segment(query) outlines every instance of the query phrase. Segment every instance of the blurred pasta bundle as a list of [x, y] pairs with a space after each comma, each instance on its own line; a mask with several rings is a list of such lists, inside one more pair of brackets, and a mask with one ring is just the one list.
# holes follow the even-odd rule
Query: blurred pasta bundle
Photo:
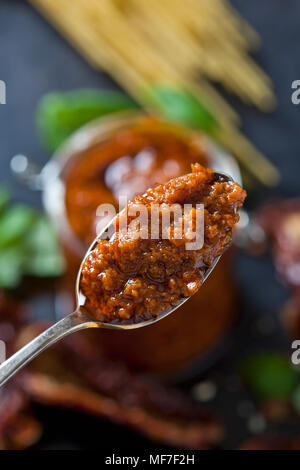
[[177, 120], [188, 121], [185, 106], [195, 102], [202, 108], [202, 122], [183, 122], [194, 127], [200, 127], [233, 152], [250, 174], [264, 184], [273, 185], [278, 181], [278, 171], [239, 131], [239, 116], [211, 83], [220, 83], [229, 91], [235, 94], [247, 104], [256, 106], [263, 111], [270, 111], [276, 105], [271, 80], [248, 54], [259, 46], [259, 36], [240, 16], [226, 0], [119, 0], [61, 0], [57, 2], [50, 0], [29, 0], [59, 29], [93, 66], [104, 69], [145, 108], [161, 112], [169, 117], [171, 106], [175, 111]]

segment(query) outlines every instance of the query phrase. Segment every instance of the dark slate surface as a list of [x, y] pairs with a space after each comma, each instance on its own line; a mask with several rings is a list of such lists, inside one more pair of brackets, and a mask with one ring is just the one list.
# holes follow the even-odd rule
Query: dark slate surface
[[[10, 185], [16, 199], [40, 206], [40, 197], [38, 193], [32, 193], [16, 184], [10, 175], [9, 162], [12, 155], [22, 152], [32, 156], [43, 166], [49, 156], [42, 150], [36, 135], [34, 123], [34, 110], [39, 99], [46, 91], [67, 90], [80, 87], [96, 87], [111, 88], [116, 86], [107, 75], [94, 71], [27, 3], [20, 0], [0, 0], [0, 79], [7, 83], [7, 105], [0, 105], [0, 179]], [[242, 116], [244, 132], [280, 167], [282, 178], [280, 186], [274, 190], [260, 189], [250, 196], [248, 204], [253, 208], [273, 196], [299, 196], [300, 150], [299, 127], [300, 107], [291, 104], [291, 82], [300, 78], [300, 56], [299, 52], [300, 34], [300, 4], [298, 0], [254, 0], [250, 1], [234, 0], [233, 3], [258, 31], [262, 38], [262, 49], [254, 56], [272, 77], [279, 103], [276, 111], [269, 115], [264, 115], [254, 109], [246, 108], [236, 100], [232, 100]], [[236, 403], [248, 398], [247, 391], [234, 390], [226, 381], [236, 357], [249, 350], [275, 348], [286, 350], [289, 346], [279, 329], [276, 315], [288, 294], [276, 279], [271, 261], [268, 256], [256, 260], [240, 253], [236, 265], [236, 273], [242, 300], [242, 310], [245, 315], [246, 326], [238, 334], [235, 344], [221, 365], [211, 372], [213, 378], [217, 377], [219, 388], [216, 404], [226, 419], [228, 430], [224, 448], [236, 447], [249, 433], [246, 420], [238, 417], [236, 413]], [[99, 436], [104, 447], [114, 438], [114, 442], [122, 442], [146, 448], [152, 446], [136, 434], [87, 417], [75, 416], [69, 412], [51, 411], [39, 407], [36, 411], [46, 424], [45, 436], [37, 448], [94, 448], [98, 446]], [[258, 334], [257, 326], [263, 314], [271, 325], [271, 335]], [[52, 315], [47, 303], [41, 313], [43, 317]], [[98, 437], [90, 442], [89, 429], [96, 430]], [[300, 432], [300, 427], [295, 426], [290, 432]]]

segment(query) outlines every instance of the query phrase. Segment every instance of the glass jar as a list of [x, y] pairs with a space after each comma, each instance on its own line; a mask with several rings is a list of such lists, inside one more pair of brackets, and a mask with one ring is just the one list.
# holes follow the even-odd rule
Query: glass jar
[[[74, 289], [77, 272], [89, 241], [82, 236], [83, 228], [90, 210], [89, 203], [94, 197], [89, 189], [101, 190], [99, 204], [115, 200], [117, 191], [110, 181], [106, 182], [108, 170], [114, 184], [123, 184], [122, 175], [126, 174], [129, 195], [146, 190], [154, 178], [167, 168], [170, 173], [169, 177], [177, 176], [177, 171], [188, 172], [188, 160], [193, 158], [194, 153], [204, 157], [207, 165], [220, 172], [230, 174], [236, 181], [241, 182], [240, 172], [235, 160], [202, 134], [142, 113], [119, 113], [93, 121], [76, 132], [58, 151], [44, 168], [42, 172], [43, 184], [43, 201], [46, 210], [56, 226], [61, 244], [67, 263], [67, 270], [60, 287], [59, 304], [60, 314], [68, 314], [74, 307]], [[232, 250], [228, 250], [224, 255], [207, 282], [201, 288], [198, 293], [168, 318], [149, 327], [126, 332], [106, 330], [100, 330], [80, 333], [90, 335], [99, 352], [99, 357], [125, 362], [130, 369], [166, 375], [176, 374], [189, 368], [195, 361], [201, 368], [201, 360], [206, 360], [208, 352], [214, 351], [231, 328], [236, 317], [236, 293], [231, 274], [231, 264]], [[139, 147], [141, 139], [136, 142], [128, 137], [141, 128], [146, 135], [146, 148]], [[191, 156], [177, 154], [181, 145], [180, 140], [191, 150]], [[133, 170], [132, 159], [136, 159], [138, 154], [139, 170]], [[149, 166], [150, 153], [160, 160]], [[174, 156], [175, 151], [177, 166], [175, 171]], [[151, 134], [155, 142], [151, 148]], [[126, 137], [129, 143], [126, 152]], [[89, 233], [90, 238], [94, 238], [95, 234]], [[146, 163], [148, 167], [148, 174], [145, 169]]]

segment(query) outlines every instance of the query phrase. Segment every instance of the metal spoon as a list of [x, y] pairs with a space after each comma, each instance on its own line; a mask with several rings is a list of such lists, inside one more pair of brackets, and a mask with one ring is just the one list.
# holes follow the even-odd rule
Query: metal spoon
[[[87, 252], [78, 273], [76, 285], [76, 300], [77, 306], [76, 310], [49, 328], [18, 351], [7, 360], [0, 365], [0, 387], [6, 383], [11, 377], [39, 354], [62, 338], [74, 332], [89, 328], [103, 328], [119, 330], [129, 330], [144, 327], [153, 324], [169, 315], [173, 312], [189, 299], [189, 297], [184, 297], [175, 304], [162, 311], [155, 317], [151, 319], [137, 323], [127, 324], [118, 324], [106, 323], [92, 320], [85, 315], [82, 306], [82, 295], [80, 292], [80, 283], [82, 266], [86, 258], [95, 247], [99, 239], [107, 239], [107, 232], [113, 233], [115, 217], [102, 231], [96, 238]], [[203, 278], [204, 283], [216, 265], [221, 256], [218, 256], [207, 270]], [[232, 183], [233, 181], [229, 176], [215, 172], [217, 179]]]

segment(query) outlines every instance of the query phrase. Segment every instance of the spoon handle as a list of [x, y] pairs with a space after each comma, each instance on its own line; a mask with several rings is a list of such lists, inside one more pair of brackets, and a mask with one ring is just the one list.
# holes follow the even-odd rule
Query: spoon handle
[[62, 338], [73, 332], [83, 329], [93, 327], [98, 325], [91, 321], [79, 311], [75, 311], [56, 323], [38, 336], [18, 351], [12, 356], [0, 365], [0, 387], [6, 383], [9, 378], [10, 378], [41, 352]]

